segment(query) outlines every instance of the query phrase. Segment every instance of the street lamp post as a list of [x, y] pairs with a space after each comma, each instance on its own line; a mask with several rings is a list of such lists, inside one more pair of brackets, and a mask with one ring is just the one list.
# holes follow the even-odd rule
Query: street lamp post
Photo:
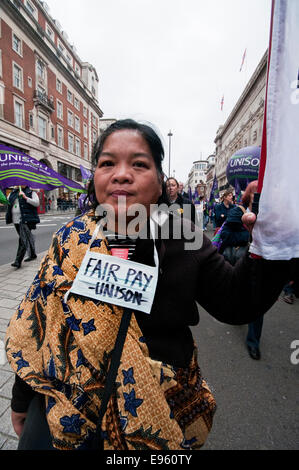
[[171, 137], [174, 135], [171, 133], [171, 129], [168, 134], [169, 140], [169, 170], [168, 174], [169, 178], [171, 176], [170, 172], [170, 168], [171, 154]]

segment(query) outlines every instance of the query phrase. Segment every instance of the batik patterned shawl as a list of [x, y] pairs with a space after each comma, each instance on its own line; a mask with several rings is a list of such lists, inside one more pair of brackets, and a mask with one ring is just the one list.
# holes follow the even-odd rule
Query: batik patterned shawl
[[[14, 371], [34, 389], [46, 397], [46, 414], [55, 449], [85, 449], [94, 436], [98, 413], [104, 388], [106, 375], [122, 314], [121, 308], [71, 294], [66, 305], [64, 295], [70, 288], [86, 252], [96, 225], [91, 213], [73, 220], [60, 229], [54, 237], [50, 249], [41, 264], [40, 270], [11, 321], [7, 331], [6, 344], [7, 357]], [[136, 449], [168, 450], [198, 448], [203, 444], [211, 427], [215, 403], [206, 383], [202, 380], [196, 359], [196, 349], [189, 369], [175, 369], [150, 358], [145, 341], [133, 314], [125, 343], [113, 395], [110, 400], [102, 424], [102, 437], [104, 441], [104, 448], [109, 450]], [[109, 254], [105, 238], [99, 236], [90, 247], [91, 251]]]

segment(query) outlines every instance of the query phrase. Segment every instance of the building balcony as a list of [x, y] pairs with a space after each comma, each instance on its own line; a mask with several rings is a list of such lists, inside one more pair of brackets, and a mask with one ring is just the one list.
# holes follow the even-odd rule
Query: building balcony
[[51, 113], [55, 110], [54, 103], [46, 94], [38, 90], [35, 90], [33, 99], [36, 106], [39, 105], [43, 107], [48, 111]]

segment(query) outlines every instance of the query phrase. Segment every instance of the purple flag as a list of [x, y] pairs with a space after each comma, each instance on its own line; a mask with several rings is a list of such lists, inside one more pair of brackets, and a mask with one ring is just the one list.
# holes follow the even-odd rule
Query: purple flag
[[215, 174], [211, 191], [208, 206], [211, 207], [212, 207], [215, 202], [215, 199], [219, 197], [218, 182], [217, 177], [216, 179], [216, 174]]
[[0, 145], [0, 188], [4, 189], [13, 186], [23, 185], [25, 184], [34, 189], [52, 190], [56, 188], [63, 187], [76, 192], [86, 193], [86, 191], [81, 185], [66, 178], [32, 157], [16, 149], [2, 145]]
[[80, 168], [82, 176], [82, 180], [84, 184], [88, 183], [89, 180], [92, 179], [92, 172], [81, 165], [80, 164]]

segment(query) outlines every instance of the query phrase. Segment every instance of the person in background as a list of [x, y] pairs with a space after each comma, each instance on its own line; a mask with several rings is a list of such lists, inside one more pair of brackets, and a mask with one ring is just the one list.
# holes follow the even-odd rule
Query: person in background
[[197, 220], [195, 207], [194, 205], [189, 199], [182, 196], [179, 191], [179, 184], [175, 178], [171, 177], [166, 180], [166, 186], [167, 204], [170, 205], [176, 204], [180, 206], [183, 215], [184, 217], [184, 205], [186, 205], [190, 206], [191, 212], [191, 219], [193, 223], [196, 223], [196, 219]]
[[232, 203], [233, 199], [233, 191], [231, 190], [226, 190], [223, 195], [222, 197], [222, 201], [221, 203], [216, 205], [215, 208], [215, 217], [216, 229], [221, 227], [223, 223], [226, 219], [229, 211], [232, 207], [234, 207]]
[[33, 235], [31, 231], [36, 228], [36, 224], [41, 223], [37, 212], [37, 208], [40, 203], [37, 193], [33, 191], [32, 192], [28, 186], [20, 186], [12, 191], [8, 199], [9, 203], [6, 215], [6, 224], [14, 223], [17, 232], [19, 236], [18, 248], [15, 261], [10, 265], [18, 269], [20, 268], [27, 250], [30, 256], [23, 261], [28, 262], [37, 258], [35, 250], [35, 244]]
[[184, 184], [181, 182], [179, 182], [179, 195], [180, 193], [182, 197], [189, 200], [189, 196], [188, 195], [184, 190]]

